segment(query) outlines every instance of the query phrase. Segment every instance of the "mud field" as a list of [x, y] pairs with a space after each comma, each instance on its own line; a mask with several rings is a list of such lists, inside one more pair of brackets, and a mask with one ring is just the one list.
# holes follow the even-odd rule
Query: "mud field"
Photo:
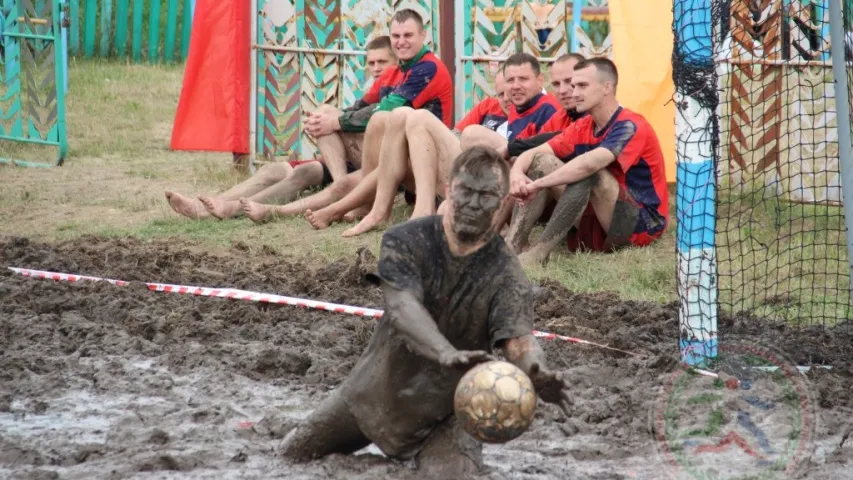
[[[224, 256], [210, 255], [193, 246], [91, 238], [51, 246], [9, 237], [0, 241], [0, 452], [0, 478], [66, 479], [119, 478], [418, 478], [411, 466], [390, 461], [371, 446], [354, 456], [333, 456], [306, 464], [291, 465], [275, 454], [281, 438], [346, 376], [366, 344], [375, 320], [284, 306], [151, 292], [137, 282], [122, 287], [100, 282], [71, 283], [25, 278], [4, 268], [12, 266], [140, 281], [238, 288], [382, 309], [380, 292], [361, 278], [376, 264], [369, 251], [315, 270], [283, 257], [271, 247], [255, 250], [239, 244]], [[723, 477], [784, 478], [783, 466], [768, 467], [792, 441], [804, 468], [795, 478], [853, 479], [853, 438], [849, 438], [853, 411], [853, 329], [795, 331], [751, 319], [721, 318], [721, 340], [756, 339], [798, 365], [833, 365], [831, 370], [812, 368], [807, 375], [793, 374], [787, 383], [753, 375], [750, 390], [723, 387], [709, 378], [685, 374], [677, 365], [677, 304], [663, 305], [621, 301], [611, 294], [579, 295], [547, 283], [537, 291], [537, 329], [604, 343], [643, 354], [635, 357], [566, 342], [542, 340], [552, 367], [565, 371], [574, 386], [573, 416], [566, 418], [555, 407], [539, 402], [535, 423], [523, 436], [504, 445], [486, 445], [484, 478], [561, 479], [693, 478], [698, 469]], [[699, 426], [676, 444], [662, 442], [673, 418], [681, 429]], [[707, 415], [701, 411], [714, 397], [723, 406]], [[759, 407], [751, 417], [741, 412], [738, 401]]]

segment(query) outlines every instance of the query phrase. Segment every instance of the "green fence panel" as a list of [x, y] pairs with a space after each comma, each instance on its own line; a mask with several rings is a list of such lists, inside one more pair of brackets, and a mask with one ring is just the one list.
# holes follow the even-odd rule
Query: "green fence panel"
[[112, 0], [101, 0], [100, 25], [101, 25], [100, 56], [103, 58], [108, 56], [110, 52], [110, 38], [112, 18]]
[[143, 0], [134, 0], [133, 9], [132, 46], [131, 48], [133, 61], [137, 63], [141, 61], [142, 31], [143, 33], [143, 16], [144, 4]]
[[86, 57], [90, 57], [94, 56], [95, 50], [96, 20], [98, 9], [98, 4], [97, 0], [86, 0], [84, 12], [85, 17], [84, 30], [84, 54]]
[[190, 41], [193, 16], [192, 0], [184, 0], [183, 4], [181, 33], [180, 50], [180, 56], [182, 60], [186, 60], [188, 55], [189, 45]]
[[164, 55], [165, 61], [169, 63], [174, 62], [175, 47], [177, 24], [177, 12], [179, 3], [179, 0], [168, 0], [167, 15], [167, 21], [165, 38]]
[[129, 0], [117, 0], [115, 20], [115, 46], [116, 54], [120, 57], [125, 57], [127, 50], [127, 33], [129, 18]]
[[78, 55], [80, 48], [80, 25], [79, 21], [80, 15], [79, 0], [70, 0], [69, 9], [70, 7], [69, 16], [70, 23], [69, 28], [69, 55]]
[[157, 63], [159, 56], [160, 8], [160, 4], [159, 0], [151, 0], [149, 15], [148, 57], [149, 63]]

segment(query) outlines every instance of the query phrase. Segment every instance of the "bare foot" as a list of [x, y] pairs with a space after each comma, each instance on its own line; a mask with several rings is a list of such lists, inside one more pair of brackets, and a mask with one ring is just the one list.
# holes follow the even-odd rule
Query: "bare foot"
[[315, 212], [309, 209], [305, 211], [305, 215], [310, 224], [316, 229], [325, 229], [332, 223], [341, 219], [341, 216], [328, 211], [328, 209], [324, 208]]
[[357, 208], [349, 212], [343, 216], [342, 220], [346, 222], [352, 222], [364, 217], [364, 216], [368, 214], [370, 210], [369, 206], [365, 205]]
[[381, 225], [390, 221], [390, 213], [383, 215], [379, 214], [375, 214], [371, 212], [356, 226], [343, 232], [342, 237], [351, 237], [360, 235], [369, 231]]
[[271, 206], [258, 203], [244, 197], [239, 200], [239, 204], [241, 207], [244, 214], [254, 222], [260, 224], [264, 223], [270, 220], [274, 217], [274, 212]]
[[216, 197], [204, 196], [199, 196], [198, 198], [210, 214], [219, 219], [229, 219], [234, 217], [243, 212], [241, 204], [239, 201], [231, 200], [223, 200]]
[[172, 209], [179, 214], [192, 219], [199, 219], [209, 217], [210, 214], [199, 201], [190, 198], [176, 192], [166, 191], [165, 195]]
[[522, 253], [518, 254], [518, 259], [523, 266], [531, 266], [545, 264], [550, 252], [544, 249], [537, 247], [533, 247]]

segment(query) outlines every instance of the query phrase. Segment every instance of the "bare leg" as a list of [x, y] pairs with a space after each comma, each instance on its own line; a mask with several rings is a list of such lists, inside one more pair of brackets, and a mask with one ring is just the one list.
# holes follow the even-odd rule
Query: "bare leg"
[[333, 453], [351, 454], [372, 443], [361, 431], [356, 420], [350, 412], [345, 402], [339, 394], [339, 390], [335, 390], [330, 395], [302, 424], [289, 432], [282, 443], [282, 454], [289, 459], [297, 461], [307, 461], [323, 457]]
[[238, 199], [244, 196], [251, 196], [284, 181], [292, 176], [295, 169], [285, 162], [278, 162], [262, 166], [255, 175], [219, 195], [213, 196], [199, 196], [198, 198], [208, 213], [217, 218], [222, 219], [232, 218], [242, 213]]
[[405, 127], [407, 119], [415, 110], [405, 107], [399, 107], [392, 112], [386, 124], [395, 128], [386, 128], [385, 134], [380, 151], [377, 182], [373, 206], [371, 210], [359, 224], [343, 233], [344, 237], [356, 236], [365, 233], [390, 220], [391, 212], [398, 187], [404, 180], [408, 171], [408, 161], [409, 151], [406, 136], [407, 131]]
[[[516, 202], [512, 213], [512, 217], [506, 239], [511, 249], [517, 253], [521, 252], [528, 243], [530, 234], [536, 223], [542, 215], [549, 197], [556, 192], [542, 191], [537, 194], [529, 204], [522, 206]], [[537, 154], [526, 173], [530, 179], [535, 180], [543, 177], [561, 167], [564, 163], [553, 155]], [[558, 194], [563, 194], [561, 188]]]
[[377, 181], [377, 175], [375, 171], [378, 165], [381, 150], [388, 120], [390, 116], [390, 112], [376, 112], [368, 124], [364, 138], [364, 151], [361, 170], [363, 177], [356, 187], [347, 193], [345, 197], [319, 210], [307, 209], [305, 213], [308, 220], [314, 228], [323, 229], [333, 222], [341, 220], [345, 214], [363, 205], [369, 204], [373, 199], [375, 193]]
[[465, 128], [460, 139], [462, 149], [464, 150], [476, 146], [490, 147], [496, 150], [507, 146], [508, 142], [503, 136], [487, 128], [480, 125], [472, 125]]
[[453, 162], [462, 152], [460, 142], [450, 130], [432, 114], [422, 110], [412, 112], [407, 122], [406, 129], [410, 153], [410, 165], [415, 183], [416, 202], [411, 219], [434, 214], [436, 210], [435, 199], [437, 192], [444, 192], [449, 181], [449, 177]]
[[264, 204], [250, 199], [241, 199], [240, 203], [245, 214], [256, 223], [263, 223], [277, 217], [300, 215], [311, 209], [318, 209], [323, 208], [342, 198], [356, 186], [362, 177], [362, 171], [356, 171], [333, 183], [321, 191], [305, 198], [299, 199], [282, 206]]
[[528, 251], [518, 256], [520, 260], [525, 265], [544, 261], [556, 245], [564, 241], [571, 227], [577, 224], [588, 204], [592, 204], [596, 217], [605, 231], [610, 230], [614, 212], [619, 193], [619, 186], [617, 180], [608, 172], [603, 170], [587, 178], [567, 186], [565, 191], [556, 205], [554, 212], [545, 229], [535, 245]]
[[352, 222], [358, 220], [362, 218], [370, 212], [370, 207], [366, 205], [363, 205], [353, 210], [352, 210], [343, 216], [343, 222]]

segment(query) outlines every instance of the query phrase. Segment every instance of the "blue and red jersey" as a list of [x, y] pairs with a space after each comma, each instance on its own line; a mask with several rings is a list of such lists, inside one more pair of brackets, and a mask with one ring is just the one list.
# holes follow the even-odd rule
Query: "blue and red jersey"
[[635, 235], [641, 234], [650, 241], [659, 237], [668, 225], [668, 191], [666, 181], [664, 157], [657, 137], [652, 127], [643, 116], [620, 106], [605, 126], [598, 132], [594, 131], [595, 125], [591, 115], [587, 115], [574, 122], [567, 130], [547, 142], [556, 156], [566, 161], [598, 148], [606, 148], [616, 157], [606, 168], [618, 182], [622, 189], [628, 192], [641, 207]]
[[548, 93], [540, 93], [535, 96], [524, 106], [519, 108], [514, 105], [510, 106], [508, 122], [508, 140], [531, 137], [539, 133], [541, 129], [553, 115], [562, 109], [556, 97]]
[[455, 130], [462, 132], [468, 125], [481, 125], [493, 131], [497, 130], [499, 126], [506, 122], [508, 118], [506, 114], [501, 107], [500, 101], [493, 97], [489, 97], [480, 102], [456, 125]]
[[453, 85], [449, 72], [444, 64], [430, 51], [424, 47], [414, 58], [386, 70], [377, 81], [378, 85], [365, 95], [364, 101], [370, 106], [376, 107], [363, 109], [365, 113], [355, 116], [340, 116], [341, 130], [345, 132], [361, 132], [365, 130], [370, 117], [377, 111], [389, 111], [401, 106], [409, 106], [415, 109], [424, 109], [431, 112], [450, 129], [452, 125], [453, 103]]

